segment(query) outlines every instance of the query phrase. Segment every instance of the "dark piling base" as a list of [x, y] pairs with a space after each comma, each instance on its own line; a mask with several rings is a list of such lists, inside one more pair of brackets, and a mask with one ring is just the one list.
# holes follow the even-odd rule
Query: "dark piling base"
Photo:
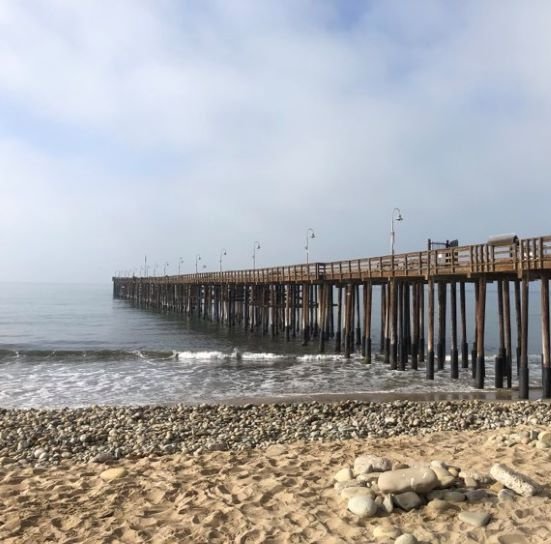
[[503, 387], [505, 372], [505, 354], [501, 351], [495, 358], [495, 389], [502, 389]]
[[476, 363], [475, 382], [475, 387], [479, 389], [484, 389], [485, 373], [485, 360], [483, 356], [479, 356], [481, 357], [477, 357]]
[[459, 366], [458, 351], [459, 350], [455, 349], [451, 351], [451, 378], [454, 379], [458, 379], [459, 377]]
[[468, 344], [467, 342], [463, 342], [462, 345], [461, 353], [462, 367], [463, 368], [465, 369], [469, 367], [469, 361]]
[[542, 398], [547, 399], [551, 399], [551, 368], [547, 367], [542, 367]]
[[519, 399], [529, 399], [529, 367], [519, 367]]
[[430, 351], [427, 353], [426, 374], [426, 379], [430, 380], [434, 380], [434, 351]]
[[365, 362], [369, 364], [372, 362], [372, 342], [371, 338], [366, 338], [365, 343]]

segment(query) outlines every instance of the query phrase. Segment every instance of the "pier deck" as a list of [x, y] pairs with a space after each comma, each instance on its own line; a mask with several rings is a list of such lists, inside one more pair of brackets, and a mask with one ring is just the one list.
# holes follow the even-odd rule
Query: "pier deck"
[[[499, 349], [495, 361], [495, 388], [513, 387], [513, 366], [517, 367], [519, 398], [528, 398], [528, 309], [530, 281], [541, 281], [542, 389], [544, 398], [551, 398], [551, 368], [549, 310], [549, 277], [551, 273], [551, 235], [527, 239], [495, 240], [488, 243], [334, 262], [303, 264], [244, 270], [147, 277], [113, 277], [113, 295], [140, 305], [199, 316], [226, 324], [230, 327], [241, 326], [252, 332], [284, 336], [287, 340], [301, 334], [304, 345], [317, 338], [320, 351], [325, 351], [330, 340], [334, 340], [334, 349], [348, 357], [359, 346], [367, 364], [372, 360], [373, 287], [380, 287], [380, 327], [379, 350], [390, 369], [405, 370], [409, 367], [417, 371], [419, 363], [425, 363], [426, 379], [434, 379], [435, 361], [438, 370], [443, 370], [449, 346], [451, 378], [458, 379], [460, 369], [470, 369], [476, 387], [483, 388], [485, 384], [485, 356], [486, 286], [488, 282], [498, 282]], [[468, 348], [465, 286], [468, 282], [474, 285], [474, 309], [475, 331], [470, 358]], [[517, 365], [514, 364], [510, 283], [513, 288]]]

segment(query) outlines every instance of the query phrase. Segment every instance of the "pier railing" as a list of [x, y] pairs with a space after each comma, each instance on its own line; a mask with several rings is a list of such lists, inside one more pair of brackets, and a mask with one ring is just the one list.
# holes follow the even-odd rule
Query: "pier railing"
[[222, 283], [245, 284], [306, 283], [325, 281], [370, 280], [383, 280], [394, 277], [399, 278], [419, 278], [459, 276], [468, 277], [484, 274], [507, 274], [521, 277], [524, 272], [537, 272], [551, 269], [551, 235], [541, 237], [522, 239], [509, 244], [495, 244], [489, 243], [439, 249], [325, 263], [316, 263], [243, 270], [138, 278], [152, 283], [161, 283], [170, 279], [170, 283], [197, 284]]

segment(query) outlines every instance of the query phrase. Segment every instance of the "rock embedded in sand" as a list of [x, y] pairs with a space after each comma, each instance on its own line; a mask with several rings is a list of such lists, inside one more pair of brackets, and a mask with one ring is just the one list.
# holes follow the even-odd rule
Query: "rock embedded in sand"
[[530, 497], [536, 494], [538, 490], [528, 477], [513, 470], [505, 465], [497, 463], [492, 466], [490, 472], [491, 476], [497, 481], [503, 484], [507, 488], [522, 496]]
[[114, 468], [110, 468], [100, 473], [100, 478], [108, 482], [122, 478], [127, 475], [126, 469], [122, 467], [118, 467]]
[[549, 446], [551, 446], [551, 431], [543, 431], [538, 434], [537, 439], [540, 442], [545, 444]]
[[378, 487], [382, 493], [403, 493], [408, 491], [412, 491], [418, 493], [427, 493], [434, 489], [439, 483], [436, 475], [433, 470], [425, 467], [418, 467], [385, 472], [378, 479]]
[[373, 537], [378, 540], [385, 540], [394, 539], [398, 538], [401, 534], [401, 532], [398, 528], [390, 526], [376, 526], [373, 531]]
[[434, 514], [438, 514], [442, 512], [451, 508], [452, 504], [442, 499], [437, 498], [430, 501], [426, 507], [427, 511], [431, 512]]
[[390, 470], [392, 467], [392, 461], [386, 458], [373, 455], [362, 455], [357, 457], [354, 463], [354, 473], [356, 476], [373, 472], [384, 472]]
[[417, 538], [413, 535], [410, 533], [404, 533], [396, 539], [394, 544], [417, 544], [418, 542]]
[[347, 507], [349, 511], [361, 518], [367, 517], [371, 517], [375, 515], [377, 511], [377, 505], [371, 497], [363, 496], [357, 496], [349, 499]]
[[394, 508], [393, 496], [391, 495], [385, 495], [383, 499], [382, 506], [385, 513], [390, 514], [393, 512]]
[[107, 452], [101, 452], [94, 456], [91, 460], [92, 462], [100, 464], [109, 463], [114, 461], [115, 459], [113, 455]]
[[349, 467], [345, 467], [340, 470], [336, 473], [334, 478], [336, 482], [340, 482], [349, 481], [353, 479], [353, 475], [351, 470]]
[[501, 490], [500, 490], [497, 496], [499, 502], [509, 502], [514, 501], [516, 496], [514, 492], [508, 489], [503, 489]]
[[486, 512], [462, 512], [457, 516], [460, 520], [474, 527], [482, 527], [488, 524], [490, 520], [491, 515]]

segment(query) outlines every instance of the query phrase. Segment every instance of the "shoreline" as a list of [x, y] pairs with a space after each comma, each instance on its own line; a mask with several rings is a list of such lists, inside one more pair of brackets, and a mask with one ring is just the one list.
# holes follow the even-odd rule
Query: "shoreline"
[[338, 442], [349, 439], [425, 435], [440, 431], [486, 430], [509, 426], [533, 424], [551, 425], [551, 412], [548, 402], [497, 400], [372, 400], [351, 400], [324, 402], [319, 400], [308, 402], [302, 397], [300, 402], [260, 404], [247, 403], [210, 405], [100, 406], [72, 409], [30, 410], [0, 410], [0, 465], [40, 466], [57, 465], [66, 460], [85, 462], [101, 459], [112, 462], [125, 458], [161, 457], [168, 454], [181, 453], [198, 454], [209, 451], [242, 451], [272, 444], [286, 444], [301, 440], [309, 442]]

